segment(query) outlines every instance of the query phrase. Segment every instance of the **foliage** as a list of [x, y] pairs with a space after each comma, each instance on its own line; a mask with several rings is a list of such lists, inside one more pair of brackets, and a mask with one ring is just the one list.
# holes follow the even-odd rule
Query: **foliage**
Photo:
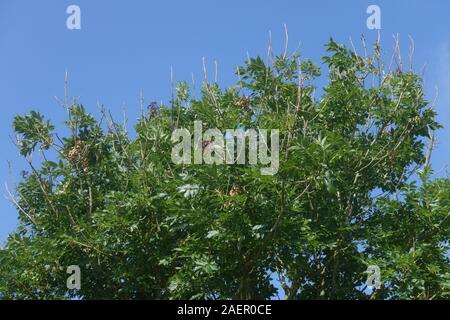
[[[106, 129], [79, 104], [68, 108], [69, 120], [65, 123], [73, 134], [60, 140], [52, 125], [37, 113], [15, 117], [14, 128], [19, 137], [20, 153], [27, 158], [34, 152], [53, 152], [55, 161], [44, 161], [28, 175], [19, 183], [16, 204], [21, 223], [0, 252], [0, 297], [8, 299], [107, 299], [269, 299], [278, 295], [273, 278], [283, 287], [286, 299], [426, 299], [449, 298], [450, 271], [448, 253], [449, 245], [450, 179], [430, 180], [431, 169], [425, 162], [424, 145], [430, 133], [440, 127], [435, 121], [435, 114], [424, 98], [421, 78], [412, 71], [385, 72], [377, 43], [372, 56], [362, 57], [331, 39], [327, 46], [328, 55], [323, 60], [328, 69], [328, 83], [323, 89], [320, 100], [315, 99], [315, 80], [321, 69], [298, 55], [277, 57], [265, 63], [260, 57], [250, 59], [238, 71], [239, 83], [222, 91], [217, 84], [204, 83], [200, 98], [191, 97], [187, 83], [181, 83], [171, 107], [152, 104], [135, 125], [136, 135], [132, 139], [124, 127], [107, 118]], [[259, 165], [174, 165], [171, 160], [171, 134], [175, 128], [188, 128], [192, 133], [194, 120], [202, 120], [204, 128], [267, 128], [280, 130], [280, 170], [275, 176], [261, 176]], [[381, 267], [382, 288], [371, 293], [364, 288], [369, 264]], [[66, 289], [66, 267], [79, 264], [82, 271], [82, 288], [78, 291]], [[420, 167], [422, 171], [418, 184], [412, 180]]]

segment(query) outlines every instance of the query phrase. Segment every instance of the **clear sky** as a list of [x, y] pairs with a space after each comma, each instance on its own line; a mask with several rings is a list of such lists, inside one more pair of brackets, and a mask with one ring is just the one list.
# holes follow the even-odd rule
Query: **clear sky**
[[[2, 194], [0, 201], [0, 243], [16, 226], [17, 213], [6, 197], [4, 182], [12, 190], [20, 179], [20, 171], [27, 168], [11, 141], [13, 116], [35, 109], [44, 114], [57, 125], [63, 121], [65, 112], [55, 100], [55, 96], [63, 97], [64, 70], [69, 71], [69, 96], [76, 96], [93, 114], [98, 114], [97, 103], [105, 104], [118, 119], [125, 108], [131, 124], [139, 112], [139, 97], [141, 88], [147, 103], [151, 101], [168, 101], [170, 96], [170, 66], [173, 66], [175, 80], [191, 80], [192, 71], [198, 84], [202, 77], [202, 56], [212, 77], [215, 60], [218, 64], [219, 81], [223, 86], [235, 82], [234, 69], [246, 59], [246, 55], [265, 55], [270, 30], [274, 49], [281, 52], [284, 46], [284, 23], [289, 29], [289, 50], [299, 49], [303, 57], [310, 58], [318, 64], [325, 53], [324, 46], [330, 36], [348, 45], [350, 36], [361, 53], [359, 38], [363, 33], [369, 43], [375, 39], [377, 32], [366, 27], [366, 9], [371, 3], [381, 7], [381, 37], [385, 50], [391, 51], [393, 46], [392, 34], [397, 33], [401, 36], [402, 52], [407, 60], [408, 33], [415, 39], [414, 67], [419, 70], [425, 65], [424, 74], [427, 96], [432, 101], [436, 86], [440, 89], [436, 108], [439, 113], [439, 119], [447, 128], [438, 133], [438, 147], [432, 159], [437, 175], [444, 176], [450, 157], [450, 0], [372, 1], [297, 1], [278, 0], [262, 1], [229, 0], [215, 1], [167, 1], [47, 0], [32, 1], [18, 0], [0, 0], [0, 178]], [[66, 7], [76, 3], [81, 9], [81, 30], [67, 30], [66, 25]]]

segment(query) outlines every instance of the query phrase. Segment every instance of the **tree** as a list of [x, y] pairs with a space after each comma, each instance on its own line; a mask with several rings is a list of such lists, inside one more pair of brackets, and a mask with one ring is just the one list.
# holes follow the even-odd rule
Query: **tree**
[[[237, 69], [239, 80], [236, 85], [223, 90], [216, 84], [204, 83], [199, 99], [192, 97], [186, 83], [180, 83], [171, 106], [151, 104], [137, 122], [134, 136], [104, 112], [99, 122], [80, 105], [68, 106], [70, 134], [61, 140], [53, 125], [37, 112], [15, 117], [14, 124], [20, 152], [29, 162], [31, 170], [19, 185], [14, 200], [21, 222], [0, 253], [0, 297], [8, 299], [65, 299], [70, 298], [99, 299], [268, 299], [277, 296], [274, 277], [284, 289], [286, 299], [432, 299], [449, 297], [450, 179], [431, 180], [431, 169], [424, 151], [426, 141], [439, 126], [433, 110], [425, 99], [420, 77], [411, 70], [384, 71], [379, 43], [375, 43], [372, 55], [363, 57], [330, 39], [323, 61], [328, 68], [328, 81], [319, 100], [315, 99], [315, 79], [321, 75], [320, 68], [297, 54], [277, 56], [265, 62], [258, 56]], [[175, 165], [171, 159], [171, 134], [175, 128], [186, 128], [192, 133], [194, 121], [202, 121], [204, 128], [280, 129], [279, 172], [272, 176], [260, 175], [260, 165]], [[79, 291], [66, 289], [66, 267], [78, 264], [82, 271], [82, 285]], [[382, 287], [372, 292], [365, 289], [368, 265], [380, 266]], [[45, 160], [37, 166], [32, 160], [32, 154], [41, 152]]]

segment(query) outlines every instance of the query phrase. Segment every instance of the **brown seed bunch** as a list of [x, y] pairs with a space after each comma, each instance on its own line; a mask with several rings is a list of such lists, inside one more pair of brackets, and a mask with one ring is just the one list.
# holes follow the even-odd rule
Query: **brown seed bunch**
[[202, 147], [203, 153], [204, 153], [208, 150], [210, 149], [206, 149], [210, 146], [211, 142], [212, 141], [206, 140], [204, 142], [203, 140]]
[[234, 196], [238, 195], [240, 191], [239, 189], [240, 188], [235, 185], [233, 185], [233, 186], [229, 193], [229, 196]]
[[395, 149], [390, 149], [392, 150], [389, 150], [388, 154], [387, 163], [390, 165], [395, 164], [395, 163], [397, 160], [397, 154]]
[[78, 168], [80, 168], [84, 171], [87, 171], [89, 166], [88, 159], [88, 146], [82, 141], [76, 141], [74, 145], [69, 151], [67, 155], [67, 160], [73, 165]]
[[150, 118], [152, 118], [158, 115], [160, 109], [156, 102], [152, 102], [148, 107], [148, 114]]
[[235, 103], [235, 104], [238, 108], [243, 109], [249, 108], [250, 104], [250, 98], [247, 96], [242, 96], [244, 97], [239, 97]]

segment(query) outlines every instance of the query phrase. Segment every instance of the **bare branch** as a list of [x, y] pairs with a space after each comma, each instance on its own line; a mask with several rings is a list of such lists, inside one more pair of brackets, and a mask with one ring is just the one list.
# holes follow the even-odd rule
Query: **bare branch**
[[8, 187], [7, 182], [4, 183], [5, 187], [7, 194], [8, 192], [9, 200], [13, 202], [16, 207], [30, 220], [34, 225], [36, 225], [36, 221], [23, 209], [15, 198], [10, 191]]
[[286, 59], [287, 55], [289, 39], [288, 31], [287, 26], [288, 25], [284, 24], [285, 38], [285, 47], [283, 57], [283, 59]]

